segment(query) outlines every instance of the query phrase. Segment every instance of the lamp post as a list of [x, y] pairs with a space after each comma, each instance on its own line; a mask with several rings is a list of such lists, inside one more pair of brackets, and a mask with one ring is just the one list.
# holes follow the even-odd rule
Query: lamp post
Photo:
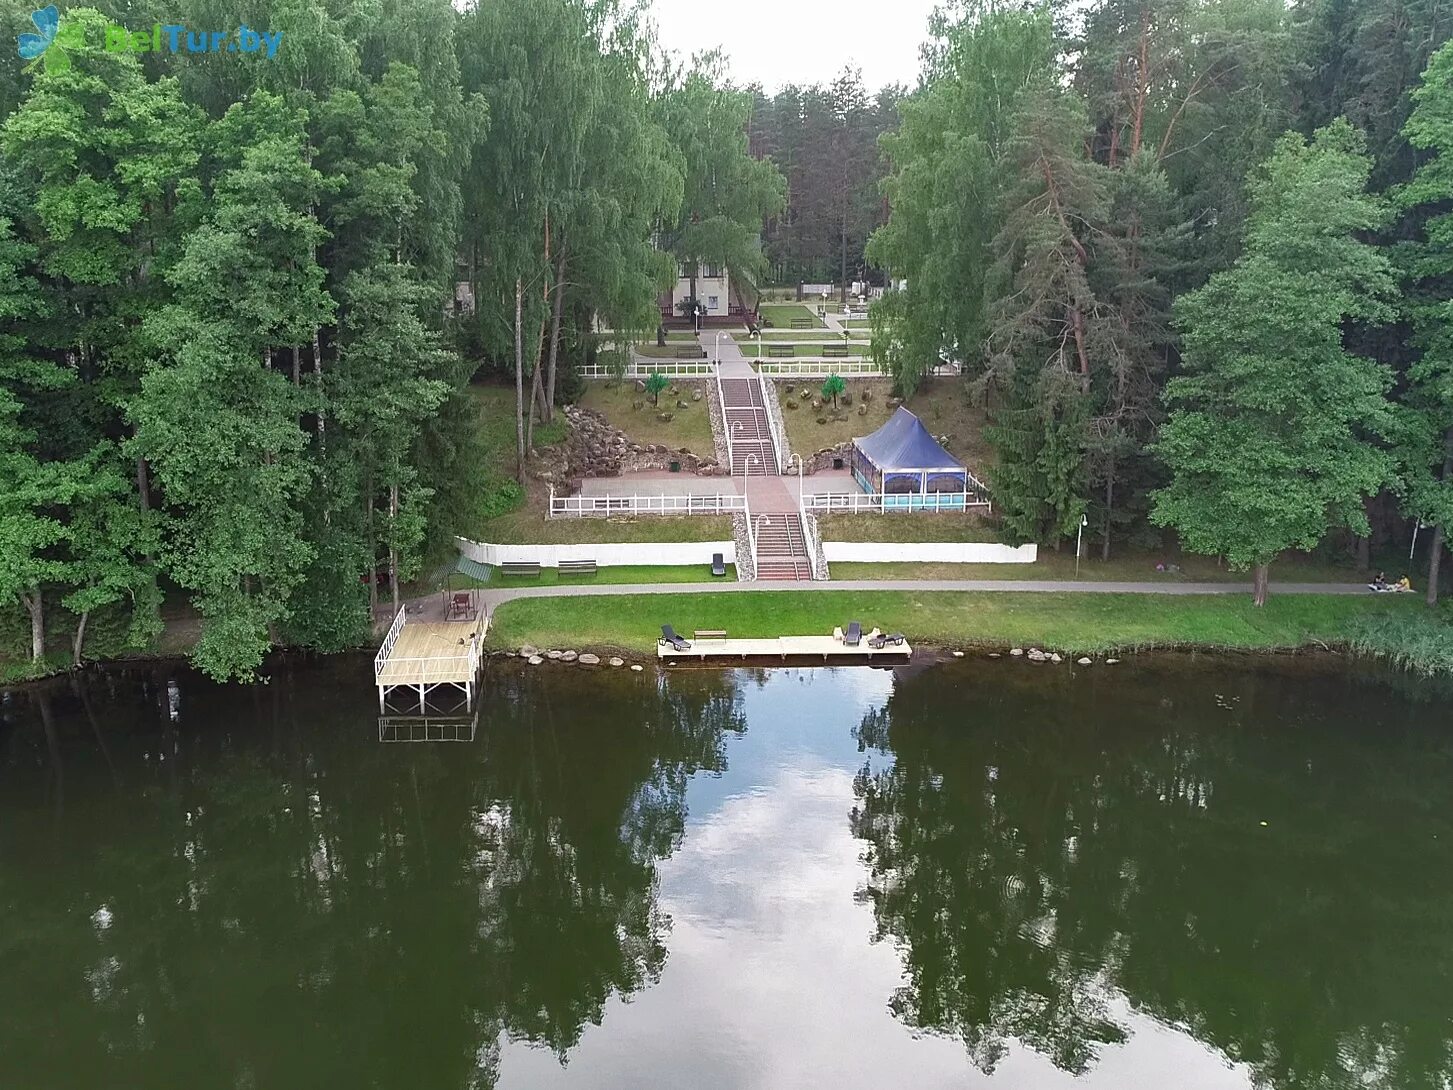
[[1082, 553], [1082, 542], [1083, 530], [1088, 524], [1087, 516], [1082, 514], [1077, 534], [1076, 561], [1076, 578], [1078, 578], [1080, 567], [1080, 561]]
[[722, 330], [717, 330], [715, 337], [715, 360], [719, 365], [721, 361], [720, 352], [720, 343], [722, 335]]
[[762, 349], [762, 331], [758, 328], [750, 330], [749, 337], [756, 342], [756, 359], [760, 362]]
[[805, 512], [804, 501], [804, 481], [803, 483], [804, 469], [803, 462], [800, 453], [794, 452], [789, 460], [788, 464], [789, 468], [794, 460], [797, 464], [799, 480], [799, 509]]

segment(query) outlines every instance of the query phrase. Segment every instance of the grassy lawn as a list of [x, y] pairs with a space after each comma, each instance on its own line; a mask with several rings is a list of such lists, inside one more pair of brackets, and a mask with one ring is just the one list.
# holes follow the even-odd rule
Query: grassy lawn
[[[668, 360], [674, 361], [678, 359], [683, 359], [688, 362], [701, 360], [705, 358], [699, 355], [683, 357], [678, 357], [677, 353], [680, 348], [690, 347], [690, 344], [669, 344], [664, 347], [658, 346], [653, 342], [635, 346], [635, 350], [638, 355], [649, 358]], [[694, 343], [694, 338], [688, 338], [689, 341]]]
[[711, 577], [708, 563], [695, 565], [601, 567], [595, 575], [573, 575], [561, 577], [557, 569], [543, 567], [539, 576], [507, 576], [496, 570], [489, 585], [495, 588], [564, 585], [693, 583], [717, 580], [735, 582], [737, 577], [734, 564], [726, 564], [726, 576]]
[[[695, 403], [691, 399], [691, 390], [700, 387], [705, 395], [705, 380], [678, 379], [673, 382], [679, 393], [675, 395], [662, 391], [659, 409], [653, 405], [650, 396], [636, 389], [634, 382], [599, 381], [588, 383], [579, 403], [581, 407], [598, 411], [614, 426], [638, 443], [665, 445], [676, 451], [684, 448], [701, 457], [714, 457], [714, 443], [706, 399]], [[673, 418], [669, 423], [657, 419], [660, 412], [669, 412]], [[682, 410], [675, 405], [679, 399], [687, 402], [688, 407]]]
[[635, 518], [586, 518], [548, 519], [544, 517], [545, 499], [533, 497], [524, 508], [480, 523], [468, 536], [476, 540], [499, 544], [577, 544], [623, 542], [683, 542], [732, 540], [730, 516], [642, 516]]
[[[780, 341], [787, 341], [824, 336], [820, 331], [788, 329], [784, 330], [763, 330], [762, 338], [765, 342]], [[735, 338], [743, 349], [744, 353], [750, 354], [749, 349], [753, 340], [748, 334], [737, 334]], [[864, 336], [853, 343], [865, 347], [871, 342]], [[840, 337], [833, 337], [835, 343], [841, 343]]]
[[790, 304], [765, 304], [760, 307], [760, 317], [764, 323], [769, 323], [772, 329], [791, 329], [792, 319], [809, 318], [815, 328], [823, 328], [824, 324], [812, 309], [800, 304], [792, 303]]
[[906, 634], [910, 641], [945, 647], [1032, 645], [1071, 652], [1099, 652], [1135, 648], [1201, 646], [1235, 649], [1286, 649], [1317, 644], [1340, 645], [1351, 639], [1356, 624], [1367, 618], [1413, 618], [1422, 608], [1417, 601], [1370, 596], [1273, 596], [1265, 608], [1256, 609], [1248, 596], [1091, 595], [1067, 593], [953, 593], [793, 591], [701, 595], [675, 594], [520, 600], [505, 603], [496, 611], [489, 637], [490, 646], [586, 646], [652, 653], [661, 623], [671, 622], [679, 632], [710, 628], [726, 629], [732, 638], [824, 633], [851, 620]]
[[[802, 343], [782, 345], [781, 347], [792, 349], [791, 355], [798, 357], [821, 357], [825, 347], [839, 348], [843, 342], [836, 342], [806, 344]], [[756, 345], [744, 344], [741, 349], [748, 360], [779, 358], [769, 353], [764, 346], [759, 358]], [[848, 346], [850, 356], [845, 358], [867, 356], [870, 346], [865, 342], [850, 342]]]
[[[833, 580], [888, 580], [911, 579], [929, 580], [980, 579], [1009, 580], [1070, 580], [1165, 583], [1199, 582], [1250, 584], [1250, 572], [1230, 572], [1208, 557], [1155, 554], [1128, 555], [1105, 562], [1087, 557], [1080, 562], [1078, 577], [1072, 549], [1058, 553], [1042, 548], [1035, 564], [872, 563], [833, 563], [830, 567]], [[1302, 555], [1284, 557], [1272, 566], [1272, 594], [1277, 583], [1364, 583], [1367, 577], [1353, 568]], [[1177, 572], [1156, 572], [1155, 564], [1169, 559], [1182, 569]], [[905, 531], [886, 540], [908, 540], [910, 535]], [[992, 540], [992, 531], [983, 533], [978, 540]], [[825, 535], [824, 540], [854, 540]], [[910, 518], [915, 524], [936, 521]], [[914, 534], [914, 540], [943, 540], [923, 537]]]
[[[898, 513], [819, 514], [818, 520], [823, 541], [900, 542], [1000, 542], [998, 526], [973, 513], [902, 512]], [[809, 494], [816, 490], [809, 479], [806, 486]], [[1041, 550], [1041, 558], [1048, 555], [1047, 550]], [[864, 567], [882, 567], [886, 565], [864, 565]]]

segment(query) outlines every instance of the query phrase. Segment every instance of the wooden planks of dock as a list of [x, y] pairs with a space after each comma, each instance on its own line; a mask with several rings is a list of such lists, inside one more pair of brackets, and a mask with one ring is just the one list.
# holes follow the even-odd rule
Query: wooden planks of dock
[[375, 680], [382, 712], [388, 691], [400, 688], [416, 690], [421, 707], [430, 691], [442, 685], [454, 686], [463, 692], [468, 703], [472, 706], [475, 682], [481, 662], [482, 647], [488, 624], [486, 615], [481, 611], [474, 619], [463, 621], [411, 621], [401, 610], [375, 660]]

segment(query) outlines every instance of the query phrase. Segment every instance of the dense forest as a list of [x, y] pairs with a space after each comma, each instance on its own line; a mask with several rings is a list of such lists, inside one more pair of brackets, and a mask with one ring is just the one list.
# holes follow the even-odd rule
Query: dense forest
[[[872, 280], [902, 285], [872, 307], [873, 353], [905, 394], [947, 360], [987, 412], [991, 484], [1007, 538], [1058, 544], [1084, 524], [1100, 552], [1172, 542], [1256, 571], [1260, 602], [1270, 561], [1287, 549], [1405, 550], [1417, 526], [1432, 600], [1453, 514], [1453, 155], [1453, 54], [1442, 48], [1451, 18], [1428, 0], [1102, 0], [1087, 7], [972, 2], [934, 17], [918, 87], [869, 90], [851, 67], [826, 86], [734, 87], [720, 57], [666, 58], [640, 8], [610, 0], [484, 0], [458, 10], [445, 0], [291, 0], [237, 8], [200, 0], [140, 0], [66, 9], [57, 43], [36, 59], [0, 58], [0, 652], [58, 665], [151, 641], [179, 602], [202, 620], [195, 661], [213, 677], [250, 677], [271, 645], [333, 650], [365, 640], [374, 610], [448, 541], [477, 450], [467, 383], [490, 373], [515, 383], [518, 479], [536, 435], [576, 387], [573, 368], [597, 352], [594, 329], [652, 330], [658, 294], [681, 266], [724, 265], [740, 283]], [[105, 45], [114, 25], [259, 28], [284, 35], [275, 54], [112, 51]], [[29, 5], [8, 0], [4, 18], [14, 34], [35, 30]]]
[[991, 3], [939, 18], [919, 89], [900, 105], [901, 123], [880, 142], [889, 164], [884, 190], [892, 216], [871, 238], [867, 258], [907, 285], [873, 308], [873, 352], [907, 391], [941, 360], [957, 364], [988, 412], [987, 436], [997, 456], [989, 477], [1009, 536], [1050, 543], [1074, 537], [1083, 519], [1105, 558], [1120, 544], [1161, 544], [1173, 531], [1183, 547], [1256, 572], [1257, 602], [1265, 600], [1268, 564], [1284, 550], [1345, 546], [1365, 564], [1373, 546], [1397, 556], [1420, 526], [1432, 602], [1453, 508], [1453, 315], [1448, 314], [1453, 168], [1453, 55], [1442, 47], [1453, 21], [1437, 4], [1413, 0], [1104, 0], [1083, 10]]
[[[661, 59], [635, 13], [609, 1], [537, 0], [456, 10], [445, 0], [358, 5], [311, 0], [217, 10], [206, 0], [67, 9], [56, 45], [27, 67], [15, 54], [0, 62], [0, 480], [0, 601], [34, 662], [66, 646], [63, 662], [152, 639], [160, 629], [162, 600], [189, 602], [203, 622], [194, 660], [213, 677], [250, 676], [270, 645], [339, 649], [366, 640], [381, 583], [396, 597], [432, 543], [447, 542], [476, 423], [462, 390], [479, 370], [512, 374], [518, 386], [520, 474], [536, 420], [549, 424], [563, 390], [562, 362], [582, 358], [594, 317], [614, 329], [653, 329], [656, 295], [680, 262], [722, 262], [749, 282], [761, 274], [760, 225], [781, 208], [783, 181], [774, 166], [747, 153], [751, 94], [728, 87], [710, 55], [685, 66]], [[107, 50], [108, 25], [236, 26], [238, 21], [284, 35], [275, 55], [143, 53]], [[8, 4], [6, 23], [32, 32], [29, 5]]]

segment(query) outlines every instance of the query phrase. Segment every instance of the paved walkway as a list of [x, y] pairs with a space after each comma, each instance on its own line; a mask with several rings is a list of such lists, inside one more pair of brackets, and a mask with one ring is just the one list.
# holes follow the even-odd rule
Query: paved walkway
[[707, 353], [709, 359], [721, 358], [721, 379], [739, 378], [756, 379], [756, 372], [734, 339], [723, 332], [718, 341], [717, 330], [708, 330], [698, 334], [698, 342]]
[[[1239, 583], [1064, 581], [1042, 580], [885, 580], [816, 582], [800, 581], [633, 584], [562, 585], [506, 588], [488, 587], [475, 592], [491, 612], [499, 605], [514, 599], [647, 594], [680, 594], [801, 591], [853, 592], [858, 591], [942, 591], [1121, 594], [1194, 595], [1252, 594], [1252, 585]], [[1346, 595], [1369, 594], [1366, 584], [1272, 583], [1271, 596], [1321, 594]]]

